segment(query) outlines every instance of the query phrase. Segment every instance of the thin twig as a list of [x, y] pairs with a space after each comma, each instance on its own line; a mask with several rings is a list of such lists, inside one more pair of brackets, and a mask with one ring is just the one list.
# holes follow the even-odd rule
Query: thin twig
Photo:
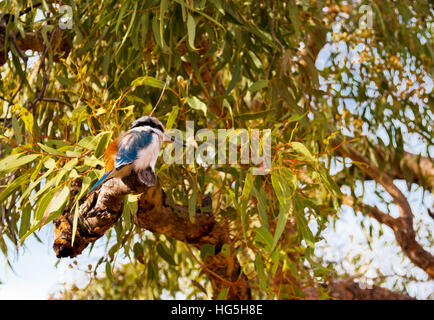
[[273, 0], [272, 3], [272, 18], [271, 33], [272, 37], [279, 45], [282, 51], [282, 54], [285, 50], [285, 48], [281, 42], [277, 37], [275, 33], [275, 0]]
[[163, 88], [159, 98], [156, 104], [152, 110], [149, 116], [153, 116], [152, 115], [159, 104], [166, 89], [167, 83], [167, 79]]
[[[41, 89], [37, 90], [37, 95], [34, 100], [30, 104], [28, 109], [33, 109], [37, 102], [42, 100], [43, 98], [48, 85], [48, 79], [46, 67], [45, 63], [45, 59], [48, 53], [48, 47], [46, 44], [43, 53], [41, 57], [41, 62], [38, 69], [38, 72], [42, 70], [43, 76], [43, 81]], [[53, 42], [54, 34], [54, 29], [51, 34], [49, 43], [51, 44]]]
[[54, 98], [47, 98], [43, 97], [39, 100], [43, 101], [50, 102], [60, 103], [68, 106], [72, 108], [73, 108], [73, 105], [70, 103], [66, 101], [60, 99]]

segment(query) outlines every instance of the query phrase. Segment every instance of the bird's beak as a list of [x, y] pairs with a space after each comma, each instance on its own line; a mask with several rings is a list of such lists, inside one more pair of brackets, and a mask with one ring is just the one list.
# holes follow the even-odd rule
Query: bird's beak
[[167, 142], [174, 142], [179, 145], [186, 147], [186, 145], [182, 142], [181, 142], [170, 136], [165, 133], [163, 133], [165, 139], [162, 141]]
[[163, 133], [163, 134], [165, 138], [163, 141], [168, 142], [175, 142], [175, 143], [184, 147], [186, 147], [189, 145], [193, 146], [196, 150], [198, 147], [198, 146], [194, 138], [190, 139], [187, 139], [187, 144], [182, 143], [184, 142], [179, 141], [174, 138], [170, 136], [165, 133]]

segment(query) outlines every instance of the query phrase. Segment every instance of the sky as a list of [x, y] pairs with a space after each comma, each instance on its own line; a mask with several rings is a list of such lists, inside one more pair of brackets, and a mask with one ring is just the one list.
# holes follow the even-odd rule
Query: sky
[[[71, 284], [78, 281], [79, 284], [83, 285], [87, 283], [87, 279], [83, 272], [77, 269], [85, 270], [88, 264], [95, 264], [97, 259], [104, 254], [104, 248], [100, 245], [96, 245], [90, 256], [86, 254], [89, 250], [82, 254], [79, 259], [62, 258], [57, 266], [58, 261], [52, 248], [54, 240], [52, 222], [42, 228], [37, 234], [42, 241], [42, 244], [32, 235], [25, 243], [25, 248], [20, 248], [19, 254], [11, 252], [11, 263], [14, 269], [13, 271], [7, 264], [3, 256], [0, 256], [0, 281], [4, 283], [0, 285], [0, 300], [31, 299], [47, 299], [50, 295], [62, 288], [63, 283]], [[69, 266], [75, 259], [79, 265], [70, 268]]]

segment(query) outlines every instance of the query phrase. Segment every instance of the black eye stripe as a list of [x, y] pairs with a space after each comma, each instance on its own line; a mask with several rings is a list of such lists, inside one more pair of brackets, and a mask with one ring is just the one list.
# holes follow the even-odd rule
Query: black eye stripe
[[164, 132], [164, 130], [161, 125], [156, 124], [152, 122], [150, 122], [149, 125], [150, 126], [153, 128], [158, 129], [162, 132]]
[[134, 124], [130, 129], [143, 126], [150, 126], [152, 128], [158, 129], [162, 132], [164, 132], [164, 130], [162, 126], [151, 121], [147, 120], [143, 121], [141, 121]]

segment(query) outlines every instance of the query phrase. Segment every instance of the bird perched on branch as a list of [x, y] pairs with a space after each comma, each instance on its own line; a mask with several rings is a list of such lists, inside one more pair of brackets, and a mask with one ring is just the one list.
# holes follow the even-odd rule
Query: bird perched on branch
[[121, 135], [110, 144], [105, 152], [106, 168], [106, 173], [97, 182], [92, 188], [90, 192], [94, 190], [104, 182], [111, 178], [128, 176], [133, 169], [136, 172], [139, 179], [143, 184], [149, 187], [154, 186], [157, 180], [154, 168], [163, 142], [175, 142], [184, 146], [186, 145], [167, 135], [164, 126], [158, 119], [148, 116], [144, 116], [134, 121], [133, 121], [128, 131]]

